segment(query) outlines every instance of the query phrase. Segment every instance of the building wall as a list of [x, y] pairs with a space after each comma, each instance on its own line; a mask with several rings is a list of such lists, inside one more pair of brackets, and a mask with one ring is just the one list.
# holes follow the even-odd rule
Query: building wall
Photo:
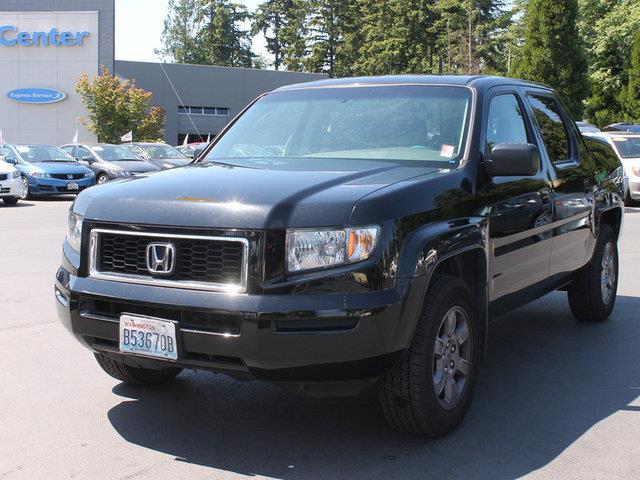
[[[94, 136], [80, 124], [79, 119], [88, 115], [74, 89], [76, 80], [83, 73], [98, 74], [99, 64], [113, 68], [114, 42], [114, 0], [49, 0], [45, 2], [32, 0], [1, 0], [0, 5], [0, 25], [13, 25], [20, 31], [34, 32], [39, 31], [48, 32], [54, 27], [61, 31], [89, 31], [89, 36], [84, 39], [82, 46], [23, 46], [19, 45], [11, 46], [0, 45], [0, 126], [5, 141], [19, 143], [48, 143], [57, 145], [71, 141], [77, 127], [81, 140], [93, 140]], [[67, 96], [64, 100], [51, 104], [23, 104], [7, 98], [7, 92], [20, 88], [51, 88], [65, 92]]]
[[[179, 136], [188, 133], [194, 140], [198, 131], [204, 138], [209, 134], [215, 135], [249, 103], [261, 94], [287, 84], [300, 83], [325, 78], [325, 75], [265, 70], [178, 64], [166, 64], [124, 61], [115, 60], [115, 71], [119, 77], [135, 79], [137, 86], [153, 92], [153, 103], [165, 109], [166, 113], [165, 141], [172, 144], [178, 143]], [[229, 115], [191, 115], [191, 121], [187, 115], [178, 113], [178, 108], [182, 103], [186, 106], [229, 108]]]

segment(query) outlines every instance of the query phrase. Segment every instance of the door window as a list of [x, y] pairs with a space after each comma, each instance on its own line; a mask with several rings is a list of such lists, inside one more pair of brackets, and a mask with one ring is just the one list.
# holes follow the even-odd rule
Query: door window
[[569, 137], [561, 116], [559, 107], [553, 98], [540, 95], [534, 95], [530, 94], [528, 97], [534, 113], [548, 155], [551, 162], [555, 163], [569, 160], [571, 158]]
[[528, 143], [528, 138], [521, 109], [515, 94], [502, 94], [492, 98], [489, 108], [486, 138], [487, 145], [491, 148], [495, 145], [500, 143], [515, 144], [521, 144]]
[[89, 158], [93, 159], [93, 155], [85, 148], [81, 147], [77, 147], [76, 150], [75, 154], [75, 158], [79, 160], [83, 160], [87, 158]]

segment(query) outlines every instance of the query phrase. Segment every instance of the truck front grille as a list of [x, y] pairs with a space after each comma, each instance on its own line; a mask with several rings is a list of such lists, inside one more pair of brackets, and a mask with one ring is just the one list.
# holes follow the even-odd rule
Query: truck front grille
[[[246, 286], [248, 241], [244, 238], [131, 232], [100, 229], [93, 229], [91, 233], [90, 275], [98, 278], [173, 287], [211, 290], [244, 291]], [[171, 273], [152, 273], [148, 267], [147, 248], [150, 243], [171, 245], [175, 253], [171, 261]]]

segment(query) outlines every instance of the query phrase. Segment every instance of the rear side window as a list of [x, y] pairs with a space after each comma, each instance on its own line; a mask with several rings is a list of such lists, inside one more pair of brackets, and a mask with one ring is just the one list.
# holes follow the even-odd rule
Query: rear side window
[[495, 145], [500, 143], [515, 144], [523, 144], [528, 143], [528, 138], [521, 109], [515, 94], [502, 94], [492, 98], [489, 109], [486, 139], [487, 145], [491, 148]]
[[532, 95], [531, 93], [528, 97], [534, 113], [548, 155], [551, 162], [555, 163], [569, 160], [571, 156], [570, 147], [570, 141], [557, 104], [553, 98], [540, 95]]

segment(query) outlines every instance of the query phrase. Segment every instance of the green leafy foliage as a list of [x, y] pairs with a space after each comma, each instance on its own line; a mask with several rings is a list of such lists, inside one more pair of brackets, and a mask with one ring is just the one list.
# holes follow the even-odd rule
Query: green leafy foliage
[[640, 122], [640, 30], [635, 33], [632, 45], [629, 66], [627, 70], [627, 83], [622, 90], [619, 97], [620, 103], [624, 117], [624, 120], [632, 122]]
[[524, 42], [512, 64], [508, 75], [546, 84], [554, 88], [562, 98], [573, 115], [578, 116], [582, 114], [583, 106], [582, 102], [588, 95], [587, 65], [581, 38], [577, 29], [578, 7], [577, 0], [529, 0], [526, 6], [524, 16]]
[[111, 74], [104, 66], [100, 75], [91, 78], [86, 74], [82, 75], [78, 80], [75, 87], [89, 113], [89, 119], [81, 119], [82, 123], [97, 136], [99, 142], [114, 143], [119, 143], [121, 136], [132, 130], [134, 141], [161, 141], [164, 134], [165, 110], [151, 105], [152, 93], [136, 87], [134, 80], [123, 80]]

